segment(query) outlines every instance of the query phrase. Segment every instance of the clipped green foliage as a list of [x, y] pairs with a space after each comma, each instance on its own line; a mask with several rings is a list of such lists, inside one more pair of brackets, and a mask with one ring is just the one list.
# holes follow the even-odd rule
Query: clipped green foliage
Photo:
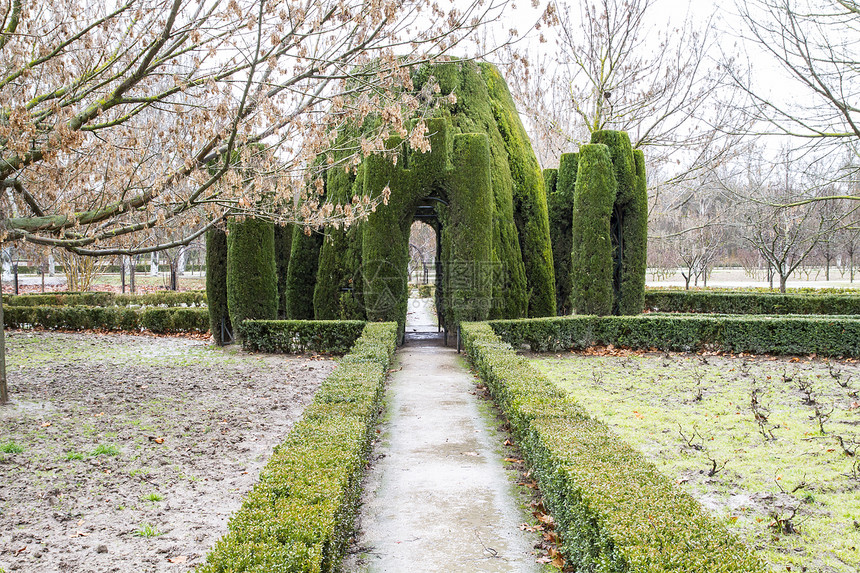
[[636, 316], [615, 316], [611, 317], [579, 316], [557, 318], [492, 321], [492, 328], [503, 339], [516, 347], [526, 344], [534, 351], [580, 349], [599, 344], [639, 349], [653, 349], [677, 351], [702, 350], [764, 354], [808, 355], [856, 357], [860, 355], [860, 319], [852, 317], [814, 317], [671, 315], [644, 314]]
[[571, 288], [571, 306], [579, 314], [607, 315], [612, 313], [614, 301], [613, 280], [614, 273], [613, 248], [610, 232], [610, 220], [615, 201], [617, 184], [608, 148], [602, 144], [589, 144], [580, 147], [572, 217]]
[[[679, 490], [637, 451], [622, 441], [604, 424], [589, 417], [575, 401], [532, 367], [525, 358], [516, 355], [510, 346], [499, 339], [488, 324], [463, 324], [462, 333], [467, 354], [510, 424], [553, 517], [567, 563], [576, 571], [630, 572], [682, 571], [699, 573], [722, 572], [766, 572], [766, 566], [743, 544], [726, 531], [724, 526], [708, 516], [695, 500]], [[555, 319], [534, 319], [514, 322], [550, 322]]]
[[131, 306], [136, 307], [155, 306], [178, 307], [176, 306], [199, 307], [207, 305], [207, 297], [205, 291], [161, 291], [152, 293], [136, 294], [116, 294], [108, 292], [74, 293], [62, 292], [47, 294], [3, 295], [3, 306]]
[[634, 150], [633, 155], [635, 162], [635, 183], [630, 201], [616, 206], [618, 213], [621, 240], [620, 244], [621, 274], [617, 295], [617, 315], [635, 315], [643, 313], [647, 260], [647, 238], [648, 204], [644, 153], [640, 150]]
[[275, 255], [274, 226], [271, 222], [253, 218], [247, 218], [242, 221], [231, 221], [228, 225], [227, 248], [227, 290], [228, 306], [231, 323], [235, 329], [246, 319], [274, 319], [277, 315], [278, 303], [277, 276]]
[[228, 308], [227, 285], [227, 236], [224, 230], [215, 227], [206, 232], [206, 262], [207, 266], [206, 279], [206, 286], [208, 306], [210, 321], [210, 331], [216, 344], [220, 346], [227, 342], [222, 338], [222, 334], [232, 333], [232, 327]]
[[275, 252], [277, 280], [278, 304], [278, 318], [286, 318], [286, 297], [287, 276], [291, 251], [293, 233], [293, 229], [291, 225], [275, 225], [274, 230]]
[[365, 325], [363, 321], [325, 320], [306, 321], [278, 320], [247, 320], [239, 327], [244, 349], [254, 351], [289, 353], [317, 352], [341, 354], [346, 353], [359, 337]]
[[561, 156], [558, 170], [545, 170], [545, 179], [548, 183], [547, 194], [551, 240], [556, 287], [556, 315], [570, 315], [573, 310], [571, 306], [571, 255], [573, 247], [572, 240], [572, 223], [579, 154], [569, 153]]
[[454, 137], [452, 157], [453, 170], [449, 178], [448, 189], [449, 206], [442, 217], [442, 246], [443, 260], [447, 261], [445, 269], [443, 317], [446, 324], [457, 324], [462, 321], [484, 320], [489, 316], [493, 284], [492, 267], [489, 263], [492, 247], [492, 184], [490, 170], [488, 137], [484, 134], [461, 134]]
[[791, 294], [742, 292], [670, 291], [650, 290], [645, 292], [645, 307], [654, 312], [705, 313], [730, 314], [761, 314], [836, 315], [860, 315], [860, 296], [835, 294]]
[[295, 226], [293, 232], [290, 257], [286, 284], [285, 313], [287, 319], [298, 320], [309, 320], [314, 318], [313, 299], [320, 253], [323, 237], [318, 233], [305, 234], [302, 228]]
[[231, 517], [227, 533], [208, 554], [204, 565], [196, 569], [200, 573], [282, 572], [299, 573], [332, 573], [340, 570], [340, 562], [347, 548], [359, 499], [362, 471], [367, 461], [376, 417], [381, 405], [386, 374], [395, 350], [397, 327], [392, 323], [367, 324], [352, 349], [326, 379], [299, 421], [262, 470], [259, 481], [245, 498], [240, 509]]
[[206, 308], [148, 308], [136, 309], [119, 307], [69, 306], [17, 306], [4, 308], [4, 323], [11, 328], [25, 328], [40, 327], [50, 329], [79, 330], [94, 329], [132, 331], [138, 331], [142, 328], [158, 333], [183, 332], [207, 332], [209, 328], [209, 314]]
[[498, 69], [491, 64], [481, 62], [480, 67], [482, 76], [487, 86], [492, 112], [503, 141], [513, 185], [514, 220], [517, 228], [529, 292], [528, 305], [528, 317], [554, 316], [556, 311], [555, 282], [547, 210], [546, 192], [541, 170], [507, 85]]

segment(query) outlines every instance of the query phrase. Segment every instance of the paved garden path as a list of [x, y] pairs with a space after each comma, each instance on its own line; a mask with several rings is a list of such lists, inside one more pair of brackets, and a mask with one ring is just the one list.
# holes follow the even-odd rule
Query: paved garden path
[[506, 438], [494, 430], [497, 423], [475, 394], [475, 381], [456, 349], [443, 347], [428, 307], [411, 300], [405, 345], [399, 350], [387, 393], [387, 410], [383, 416], [380, 439], [372, 455], [375, 460], [365, 481], [357, 544], [359, 554], [351, 556], [345, 564], [344, 571], [387, 572], [540, 572], [533, 553], [534, 535], [521, 531], [519, 525], [526, 521], [521, 498], [513, 483], [515, 473], [503, 467], [502, 443]]

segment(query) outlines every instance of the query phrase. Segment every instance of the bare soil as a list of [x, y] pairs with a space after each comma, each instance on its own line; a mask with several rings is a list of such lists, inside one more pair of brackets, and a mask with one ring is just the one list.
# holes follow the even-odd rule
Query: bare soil
[[335, 363], [324, 357], [254, 355], [235, 347], [219, 348], [198, 339], [139, 335], [53, 333], [33, 331], [13, 331], [7, 334], [11, 405], [0, 407], [0, 570], [38, 572], [184, 571], [201, 563], [210, 547], [226, 532], [228, 519], [257, 479], [274, 446], [282, 441]]

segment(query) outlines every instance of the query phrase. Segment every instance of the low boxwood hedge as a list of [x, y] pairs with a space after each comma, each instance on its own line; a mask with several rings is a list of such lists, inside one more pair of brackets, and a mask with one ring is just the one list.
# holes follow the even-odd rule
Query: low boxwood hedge
[[646, 315], [619, 317], [574, 316], [554, 318], [491, 321], [492, 328], [503, 340], [518, 348], [526, 344], [535, 352], [585, 348], [597, 344], [613, 345], [631, 348], [681, 351], [704, 350], [777, 354], [816, 354], [824, 356], [860, 356], [860, 319], [823, 317], [764, 317], [737, 315], [733, 316], [659, 315]]
[[109, 292], [91, 292], [79, 293], [65, 292], [38, 294], [12, 295], [3, 295], [3, 301], [4, 306], [112, 306], [135, 306], [198, 307], [206, 305], [206, 291], [187, 291], [183, 292], [167, 291], [152, 293], [138, 294], [116, 294]]
[[260, 480], [245, 498], [241, 507], [230, 519], [228, 533], [215, 545], [198, 573], [279, 572], [301, 573], [336, 572], [347, 545], [359, 499], [362, 471], [368, 455], [376, 417], [381, 407], [385, 377], [396, 346], [397, 327], [395, 323], [368, 323], [351, 352], [344, 357], [322, 386], [284, 442], [278, 446], [260, 476]]
[[365, 323], [361, 321], [331, 320], [246, 320], [238, 327], [244, 349], [254, 351], [291, 353], [312, 351], [316, 352], [345, 353], [350, 349], [362, 333]]
[[577, 571], [630, 572], [680, 571], [691, 572], [764, 572], [767, 568], [749, 549], [729, 534], [723, 526], [706, 514], [694, 499], [677, 488], [640, 454], [613, 434], [606, 425], [588, 416], [574, 400], [531, 367], [526, 359], [515, 354], [510, 346], [499, 338], [489, 324], [467, 323], [462, 325], [462, 334], [468, 356], [509, 421], [526, 459], [536, 477], [562, 540], [562, 549], [570, 565]]
[[158, 333], [181, 332], [209, 332], [208, 311], [203, 308], [151, 308], [135, 309], [112, 306], [107, 307], [95, 306], [11, 306], [4, 308], [4, 322], [6, 327], [15, 328], [25, 328], [38, 326], [50, 329], [66, 329], [73, 330], [98, 329], [135, 331], [143, 328]]
[[645, 308], [653, 311], [666, 312], [740, 314], [789, 314], [812, 315], [860, 315], [860, 296], [848, 294], [785, 294], [773, 293], [648, 290], [645, 295]]

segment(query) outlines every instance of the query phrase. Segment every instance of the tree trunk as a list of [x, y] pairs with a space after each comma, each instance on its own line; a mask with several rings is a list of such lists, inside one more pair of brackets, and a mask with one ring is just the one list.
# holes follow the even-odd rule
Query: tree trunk
[[3, 312], [2, 297], [2, 280], [0, 280], [0, 405], [4, 405], [8, 403], [8, 395], [6, 373], [5, 353], [6, 349], [5, 344], [5, 328]]
[[14, 290], [14, 294], [17, 295], [19, 294], [19, 285], [18, 264], [17, 260], [12, 266], [13, 270]]
[[785, 294], [786, 292], [786, 285], [788, 277], [787, 275], [780, 273], [779, 282], [779, 287], [780, 293]]
[[130, 283], [129, 285], [130, 289], [130, 293], [134, 294], [136, 290], [135, 285], [136, 259], [132, 256], [129, 256], [130, 262], [130, 277], [129, 275]]

